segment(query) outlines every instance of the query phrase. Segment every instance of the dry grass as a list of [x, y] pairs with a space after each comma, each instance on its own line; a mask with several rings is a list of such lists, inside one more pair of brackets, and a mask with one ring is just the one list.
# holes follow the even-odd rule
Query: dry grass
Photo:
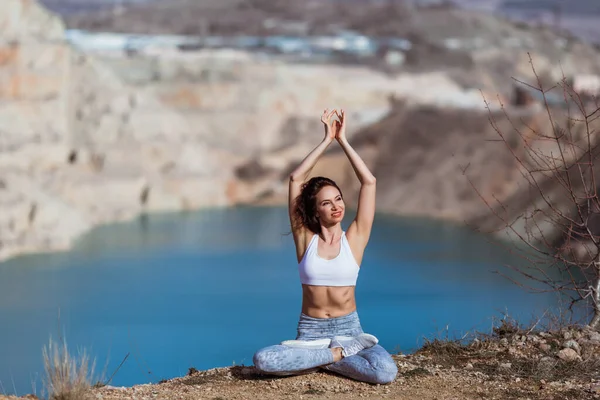
[[[535, 326], [525, 327], [510, 318], [506, 318], [493, 328], [493, 334], [474, 334], [475, 339], [464, 342], [459, 340], [441, 339], [426, 340], [425, 345], [415, 353], [429, 356], [433, 363], [448, 368], [464, 369], [469, 362], [473, 371], [479, 371], [490, 377], [503, 377], [510, 380], [515, 378], [528, 379], [538, 382], [543, 381], [559, 381], [570, 380], [582, 382], [594, 381], [600, 379], [600, 356], [597, 350], [598, 345], [582, 344], [581, 359], [576, 361], [567, 361], [556, 357], [557, 351], [561, 349], [561, 343], [565, 341], [564, 332], [578, 333], [585, 337], [585, 329], [574, 325], [560, 325], [559, 329], [551, 330], [541, 329], [535, 330]], [[538, 344], [541, 339], [550, 346], [550, 350], [541, 350]]]
[[50, 400], [85, 400], [91, 398], [90, 390], [92, 378], [94, 374], [95, 361], [91, 361], [85, 350], [80, 355], [76, 356], [71, 355], [65, 339], [59, 342], [50, 339], [48, 346], [44, 346], [43, 355], [46, 378], [44, 384]]

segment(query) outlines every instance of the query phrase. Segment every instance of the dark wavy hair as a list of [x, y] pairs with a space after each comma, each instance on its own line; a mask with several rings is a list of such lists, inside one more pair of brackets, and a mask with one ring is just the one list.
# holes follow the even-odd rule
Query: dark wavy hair
[[343, 198], [342, 192], [336, 183], [331, 179], [324, 177], [314, 177], [302, 185], [301, 193], [296, 198], [294, 202], [294, 227], [305, 227], [315, 234], [321, 234], [321, 226], [318, 219], [316, 199], [318, 193], [323, 187], [330, 186], [334, 187], [339, 191]]

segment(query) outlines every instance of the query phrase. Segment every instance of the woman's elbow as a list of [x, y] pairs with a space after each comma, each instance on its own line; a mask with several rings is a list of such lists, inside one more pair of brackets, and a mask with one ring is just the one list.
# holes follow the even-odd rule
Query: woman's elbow
[[375, 176], [373, 176], [363, 179], [362, 184], [363, 185], [370, 185], [375, 186], [376, 184], [376, 180]]
[[292, 173], [289, 176], [289, 181], [292, 182], [297, 182], [301, 180], [301, 177], [299, 175]]

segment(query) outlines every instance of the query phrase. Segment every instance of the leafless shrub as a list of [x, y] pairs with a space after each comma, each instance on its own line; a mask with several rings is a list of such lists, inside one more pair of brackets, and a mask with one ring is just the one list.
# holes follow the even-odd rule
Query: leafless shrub
[[517, 321], [511, 318], [505, 317], [500, 320], [500, 324], [492, 328], [492, 332], [498, 337], [501, 338], [514, 335], [520, 334], [526, 331], [521, 327]]
[[[509, 250], [524, 260], [524, 265], [506, 265], [524, 279], [508, 278], [518, 284], [539, 292], [555, 292], [568, 299], [568, 311], [578, 303], [588, 305], [592, 312], [585, 320], [594, 329], [600, 328], [600, 201], [596, 177], [600, 168], [600, 144], [597, 133], [600, 123], [600, 107], [597, 98], [585, 99], [572, 89], [565, 77], [553, 87], [545, 87], [529, 56], [536, 83], [530, 84], [514, 79], [517, 83], [531, 92], [540, 100], [542, 114], [547, 120], [545, 124], [516, 123], [505, 106], [501, 104], [502, 113], [493, 112], [489, 102], [485, 100], [489, 115], [489, 121], [500, 141], [513, 158], [520, 181], [527, 187], [512, 198], [501, 200], [496, 197], [484, 196], [478, 188], [471, 184], [493, 216], [493, 228], [511, 241]], [[551, 96], [560, 90], [562, 94], [560, 104]], [[498, 124], [498, 118], [505, 118], [509, 123]], [[519, 110], [512, 109], [512, 114], [519, 114]]]

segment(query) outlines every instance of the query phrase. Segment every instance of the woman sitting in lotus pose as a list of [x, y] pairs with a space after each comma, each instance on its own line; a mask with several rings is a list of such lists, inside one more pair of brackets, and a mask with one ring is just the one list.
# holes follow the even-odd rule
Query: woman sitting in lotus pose
[[[356, 380], [372, 383], [384, 384], [392, 382], [397, 374], [397, 366], [387, 351], [379, 345], [376, 337], [363, 332], [356, 310], [355, 287], [364, 251], [369, 239], [375, 212], [376, 180], [363, 161], [347, 141], [345, 131], [345, 113], [325, 110], [321, 120], [325, 126], [325, 138], [302, 162], [291, 174], [289, 180], [289, 212], [303, 292], [302, 307], [296, 340], [290, 340], [258, 350], [253, 359], [255, 367], [263, 373], [277, 375], [292, 375], [308, 373], [323, 368]], [[307, 181], [308, 176], [319, 158], [334, 139], [338, 141], [348, 158], [361, 184], [356, 217], [345, 233], [340, 225], [345, 213], [345, 205], [342, 194], [335, 182], [325, 177], [315, 177]]]

